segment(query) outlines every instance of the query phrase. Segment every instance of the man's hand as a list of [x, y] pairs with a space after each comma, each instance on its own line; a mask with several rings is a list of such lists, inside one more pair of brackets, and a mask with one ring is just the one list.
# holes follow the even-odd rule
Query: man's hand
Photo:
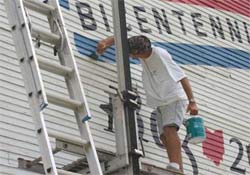
[[190, 115], [197, 115], [198, 113], [198, 108], [196, 103], [194, 99], [193, 92], [192, 94], [192, 89], [190, 84], [188, 78], [184, 77], [186, 78], [184, 78], [180, 80], [184, 90], [189, 100], [189, 104], [188, 104], [186, 112], [189, 113], [190, 111]]
[[101, 55], [102, 54], [104, 53], [107, 48], [105, 43], [103, 40], [99, 42], [97, 46], [96, 52]]
[[198, 108], [195, 102], [189, 102], [189, 104], [188, 104], [186, 112], [189, 113], [190, 111], [190, 115], [198, 115]]
[[110, 37], [109, 37], [100, 41], [97, 46], [96, 52], [98, 53], [96, 54], [100, 54], [100, 55], [104, 53], [106, 49], [114, 44], [114, 37], [112, 36]]

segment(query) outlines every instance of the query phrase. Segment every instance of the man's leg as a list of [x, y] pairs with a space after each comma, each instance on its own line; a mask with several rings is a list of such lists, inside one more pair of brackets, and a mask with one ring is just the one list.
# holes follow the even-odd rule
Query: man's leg
[[161, 139], [166, 149], [169, 159], [170, 163], [173, 162], [179, 164], [181, 172], [183, 172], [183, 167], [181, 151], [181, 142], [177, 132], [177, 128], [174, 126], [165, 126], [163, 129], [163, 134], [161, 135]]
[[169, 104], [165, 106], [161, 106], [157, 108], [161, 118], [158, 121], [158, 125], [160, 128], [159, 130], [161, 135], [161, 139], [166, 149], [170, 163], [175, 163], [179, 165], [179, 168], [182, 173], [183, 171], [183, 167], [181, 151], [181, 142], [177, 132], [180, 127], [181, 127], [185, 113], [185, 110], [186, 102], [181, 100], [182, 101], [177, 101]]

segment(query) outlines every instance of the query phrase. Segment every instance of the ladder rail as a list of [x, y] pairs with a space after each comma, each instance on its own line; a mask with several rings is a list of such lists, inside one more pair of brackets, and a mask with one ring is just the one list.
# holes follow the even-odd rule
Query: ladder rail
[[[58, 25], [62, 27], [61, 30], [56, 27], [59, 27], [55, 25], [55, 21], [54, 20], [50, 18], [48, 19], [51, 27], [54, 32], [59, 35], [63, 35], [63, 42], [63, 47], [60, 45], [57, 46], [58, 52], [59, 58], [62, 65], [66, 65], [74, 70], [74, 72], [72, 75], [72, 79], [66, 79], [67, 86], [69, 86], [69, 90], [73, 88], [73, 85], [77, 91], [76, 92], [70, 91], [69, 92], [72, 99], [78, 100], [85, 104], [86, 108], [85, 111], [88, 116], [91, 117], [91, 115], [86, 97], [83, 86], [82, 87], [80, 76], [74, 56], [73, 51], [71, 47], [70, 42], [66, 28], [61, 26], [65, 26], [65, 25], [61, 11], [59, 9], [57, 17], [55, 17], [61, 20], [56, 22], [60, 23]], [[59, 8], [59, 2], [57, 1], [48, 1], [49, 5], [54, 6], [58, 6]], [[68, 57], [72, 57], [72, 59], [67, 59]]]
[[[24, 8], [22, 1], [23, 0], [19, 0], [15, 1], [19, 4], [17, 7], [13, 0], [9, 1], [5, 0], [5, 7], [9, 9], [7, 12], [12, 32], [12, 34], [18, 41], [14, 40], [15, 47], [17, 52], [17, 56], [20, 63], [21, 70], [23, 70], [22, 73], [23, 73], [27, 70], [31, 72], [38, 72], [33, 75], [34, 74], [28, 74], [30, 77], [30, 79], [34, 79], [33, 83], [32, 83], [28, 81], [24, 77], [25, 85], [26, 90], [27, 88], [27, 93], [30, 93], [34, 91], [39, 92], [39, 100], [40, 106], [49, 104], [48, 103], [44, 86], [42, 82], [41, 73], [38, 66], [38, 62], [36, 57], [35, 50], [32, 44], [31, 32], [28, 28], [28, 22], [26, 18], [24, 17], [25, 13]], [[20, 23], [15, 23], [15, 19], [19, 19]], [[11, 10], [14, 6], [15, 10]], [[19, 44], [21, 43], [25, 43], [25, 45]]]
[[[86, 104], [74, 112], [76, 116], [77, 120], [77, 121], [81, 136], [81, 138], [86, 140], [90, 142], [90, 146], [86, 148], [84, 148], [88, 161], [93, 162], [93, 166], [90, 166], [90, 170], [92, 174], [102, 174], [102, 171], [101, 166], [99, 162], [97, 152], [93, 150], [95, 150], [95, 146], [94, 141], [92, 137], [89, 133], [90, 133], [90, 128], [88, 124], [88, 121], [91, 117], [90, 109], [89, 108], [85, 93], [83, 89], [84, 89], [81, 83], [79, 71], [78, 71], [76, 62], [70, 43], [69, 37], [65, 27], [61, 27], [61, 31], [57, 28], [58, 26], [54, 24], [56, 22], [52, 20], [54, 19], [48, 19], [50, 23], [51, 28], [55, 27], [54, 28], [55, 33], [64, 35], [63, 36], [63, 45], [62, 43], [63, 48], [60, 48], [61, 46], [58, 46], [58, 49], [63, 49], [60, 51], [58, 51], [59, 58], [62, 65], [66, 65], [69, 67], [73, 68], [75, 70], [71, 76], [71, 79], [65, 79], [69, 90], [69, 94], [71, 98], [75, 100], [78, 100], [84, 104]], [[65, 25], [61, 11], [59, 10], [56, 17], [57, 19], [61, 19], [58, 23], [59, 26], [65, 26]], [[59, 7], [59, 2], [57, 1], [49, 1], [48, 4], [52, 6], [56, 6]], [[69, 55], [73, 59], [68, 59]], [[82, 123], [84, 120], [84, 126]], [[75, 91], [71, 90], [74, 89]], [[92, 150], [94, 151], [89, 151]]]
[[[39, 70], [34, 48], [33, 49], [31, 34], [28, 28], [28, 22], [25, 17], [25, 13], [23, 3], [23, 1], [19, 0], [5, 0], [5, 5], [11, 27], [14, 40], [14, 45], [15, 43], [17, 53], [17, 57], [19, 58], [21, 70], [24, 79], [26, 91], [28, 96], [30, 107], [31, 105], [31, 111], [35, 125], [36, 134], [38, 139], [39, 145], [40, 150], [42, 154], [42, 158], [44, 161], [44, 167], [45, 171], [54, 175], [57, 175], [56, 167], [55, 162], [49, 140], [45, 123], [43, 115], [41, 111], [42, 103], [47, 105], [47, 100], [44, 89], [43, 84], [41, 81], [41, 75]], [[15, 23], [16, 19], [19, 19], [19, 22]], [[41, 98], [37, 98], [37, 95], [41, 96]], [[23, 45], [19, 43], [26, 43]], [[34, 75], [34, 71], [36, 72]]]

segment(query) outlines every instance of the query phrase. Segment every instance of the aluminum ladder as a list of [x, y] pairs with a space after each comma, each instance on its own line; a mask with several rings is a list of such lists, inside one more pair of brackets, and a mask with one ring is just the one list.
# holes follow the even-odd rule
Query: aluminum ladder
[[[73, 144], [81, 145], [87, 159], [89, 171], [93, 175], [101, 175], [103, 174], [88, 122], [91, 117], [90, 111], [80, 79], [75, 59], [70, 45], [70, 41], [68, 37], [59, 4], [58, 0], [46, 0], [42, 2], [37, 0], [5, 0], [5, 5], [17, 54], [21, 69], [32, 115], [35, 126], [35, 129], [41, 154], [41, 157], [36, 159], [31, 163], [36, 163], [42, 160], [45, 174], [50, 175], [73, 175], [77, 173], [74, 173], [57, 168], [56, 165], [52, 148], [48, 137], [52, 137], [57, 140]], [[48, 104], [48, 102], [56, 105], [70, 109], [74, 111], [80, 133], [81, 138], [77, 139], [64, 135], [59, 132], [48, 132], [45, 123], [42, 111]], [[55, 74], [65, 77], [66, 84], [68, 89], [69, 97], [58, 95], [51, 93], [46, 93], [44, 87], [40, 72], [40, 68]], [[58, 64], [36, 56], [34, 44], [31, 37], [34, 37], [38, 40], [52, 44], [59, 58], [60, 62]], [[48, 32], [32, 25], [27, 14], [26, 8], [28, 8], [47, 17], [51, 32]]]

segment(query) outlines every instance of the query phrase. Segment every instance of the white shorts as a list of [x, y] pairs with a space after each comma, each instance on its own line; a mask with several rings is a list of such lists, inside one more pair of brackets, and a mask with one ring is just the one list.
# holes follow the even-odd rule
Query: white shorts
[[160, 136], [163, 132], [163, 128], [166, 126], [175, 126], [178, 131], [183, 122], [184, 117], [186, 109], [186, 104], [187, 104], [186, 100], [178, 100], [180, 101], [175, 101], [167, 105], [157, 107], [156, 114], [156, 115], [158, 126]]

